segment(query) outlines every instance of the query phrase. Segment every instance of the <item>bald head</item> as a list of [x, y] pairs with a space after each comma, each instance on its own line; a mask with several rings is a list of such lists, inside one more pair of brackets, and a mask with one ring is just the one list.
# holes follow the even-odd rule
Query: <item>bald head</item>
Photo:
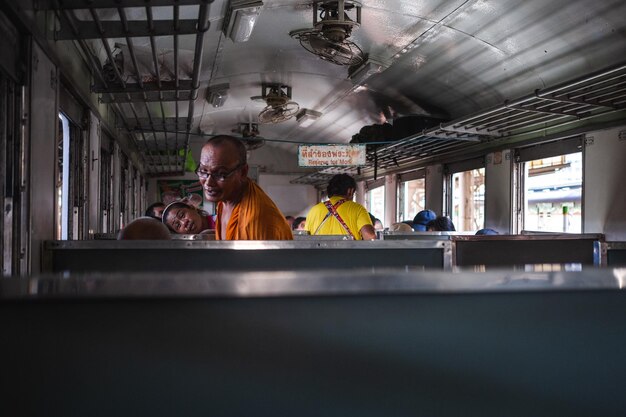
[[118, 235], [118, 240], [168, 240], [172, 238], [167, 227], [162, 222], [150, 217], [141, 217], [134, 220], [121, 230]]
[[243, 142], [237, 138], [232, 136], [226, 135], [218, 135], [208, 140], [203, 147], [229, 147], [237, 154], [239, 161], [242, 165], [247, 163], [247, 153], [246, 148]]

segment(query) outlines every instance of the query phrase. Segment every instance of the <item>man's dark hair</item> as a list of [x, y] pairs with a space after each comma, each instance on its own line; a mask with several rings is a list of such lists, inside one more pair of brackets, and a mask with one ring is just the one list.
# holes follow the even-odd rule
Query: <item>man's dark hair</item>
[[304, 221], [306, 221], [306, 217], [296, 217], [293, 222], [292, 225], [292, 230], [297, 230], [298, 226]]
[[224, 144], [228, 143], [232, 144], [236, 148], [239, 158], [239, 164], [242, 165], [247, 163], [247, 152], [246, 147], [242, 141], [235, 137], [227, 135], [218, 135], [208, 140], [205, 144], [206, 145], [210, 144], [217, 147], [221, 146]]
[[162, 202], [156, 202], [148, 206], [148, 207], [145, 212], [145, 216], [154, 218], [160, 220], [161, 218], [157, 216], [154, 209], [158, 207], [165, 207], [165, 204]]
[[439, 216], [428, 223], [427, 226], [428, 229], [434, 231], [456, 231], [455, 227], [451, 219], [445, 216]]
[[479, 230], [474, 234], [479, 235], [496, 235], [500, 234], [495, 230], [490, 228], [484, 228]]
[[353, 188], [356, 189], [356, 181], [350, 175], [346, 174], [337, 174], [331, 178], [327, 188], [327, 193], [328, 197], [337, 196], [345, 196], [349, 188]]

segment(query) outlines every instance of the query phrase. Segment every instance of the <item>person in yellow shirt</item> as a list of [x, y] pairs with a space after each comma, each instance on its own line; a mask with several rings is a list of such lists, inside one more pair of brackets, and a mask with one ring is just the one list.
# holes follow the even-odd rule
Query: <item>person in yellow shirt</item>
[[306, 230], [312, 235], [347, 235], [357, 240], [371, 240], [377, 238], [369, 215], [366, 209], [358, 203], [352, 201], [356, 188], [356, 181], [349, 174], [336, 174], [329, 182], [327, 189], [328, 200], [313, 206], [307, 215], [306, 222]]
[[224, 135], [220, 135], [212, 138], [204, 145], [201, 152], [200, 163], [196, 171], [203, 189], [205, 198], [209, 201], [217, 203], [216, 212], [216, 240], [292, 240], [293, 236], [290, 228], [284, 216], [266, 193], [247, 176], [248, 169], [245, 145], [235, 137]]

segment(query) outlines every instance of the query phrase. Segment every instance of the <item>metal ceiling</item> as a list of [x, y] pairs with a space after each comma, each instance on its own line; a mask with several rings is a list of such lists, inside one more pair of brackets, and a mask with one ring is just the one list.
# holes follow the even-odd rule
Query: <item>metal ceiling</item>
[[[233, 132], [241, 123], [254, 122], [264, 104], [249, 98], [260, 95], [263, 83], [278, 83], [290, 86], [299, 107], [321, 112], [322, 116], [309, 127], [301, 127], [294, 118], [282, 123], [258, 126], [267, 143], [296, 151], [294, 143], [345, 143], [365, 125], [387, 121], [406, 115], [425, 115], [442, 117], [453, 121], [380, 149], [367, 160], [382, 168], [411, 163], [423, 158], [486, 142], [499, 141], [537, 129], [544, 129], [623, 109], [626, 38], [626, 2], [619, 0], [506, 0], [497, 2], [484, 0], [362, 0], [362, 24], [350, 37], [382, 69], [355, 84], [348, 77], [348, 68], [323, 61], [304, 49], [288, 32], [313, 26], [311, 1], [265, 0], [249, 41], [235, 44], [221, 32], [229, 6], [228, 0], [47, 0], [37, 2], [38, 12], [52, 10], [59, 20], [54, 36], [58, 42], [78, 42], [94, 72], [93, 92], [99, 94], [103, 102], [113, 102], [125, 116], [124, 127], [132, 135], [149, 174], [160, 175], [183, 172], [184, 154], [191, 141], [204, 140], [204, 135]], [[207, 87], [228, 83], [227, 99], [222, 107], [214, 108], [205, 101]], [[118, 50], [123, 50], [124, 67], [115, 65]], [[580, 80], [551, 89], [565, 80]]]
[[[467, 116], [384, 146], [369, 153], [367, 157], [369, 167], [343, 169], [342, 172], [365, 175], [375, 172], [416, 164], [425, 159], [437, 155], [442, 156], [459, 150], [470, 151], [475, 147], [487, 142], [495, 144], [504, 142], [511, 138], [528, 136], [538, 133], [542, 135], [570, 125], [579, 125], [589, 120], [617, 112], [626, 121], [626, 65], [621, 65], [616, 67], [598, 72], [548, 89], [537, 90], [532, 94], [513, 101], [505, 101], [502, 105]], [[322, 185], [333, 175], [339, 172], [334, 167], [299, 177], [295, 182]]]

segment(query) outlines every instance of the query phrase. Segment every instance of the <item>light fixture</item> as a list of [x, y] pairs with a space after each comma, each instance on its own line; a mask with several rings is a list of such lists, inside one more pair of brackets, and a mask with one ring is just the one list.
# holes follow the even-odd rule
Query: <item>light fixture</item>
[[229, 83], [219, 84], [220, 85], [209, 86], [207, 93], [207, 101], [215, 108], [223, 106], [228, 96]]
[[250, 37], [259, 14], [260, 10], [263, 5], [263, 1], [241, 0], [231, 0], [225, 16], [223, 30], [224, 34], [232, 39], [233, 42], [246, 42]]
[[349, 71], [348, 78], [352, 81], [354, 85], [363, 85], [372, 75], [383, 72], [387, 67], [385, 64], [374, 59], [368, 58], [362, 64], [355, 68]]
[[302, 127], [308, 127], [314, 123], [318, 119], [322, 116], [322, 113], [320, 112], [309, 109], [301, 109], [296, 115], [296, 120], [298, 124]]

